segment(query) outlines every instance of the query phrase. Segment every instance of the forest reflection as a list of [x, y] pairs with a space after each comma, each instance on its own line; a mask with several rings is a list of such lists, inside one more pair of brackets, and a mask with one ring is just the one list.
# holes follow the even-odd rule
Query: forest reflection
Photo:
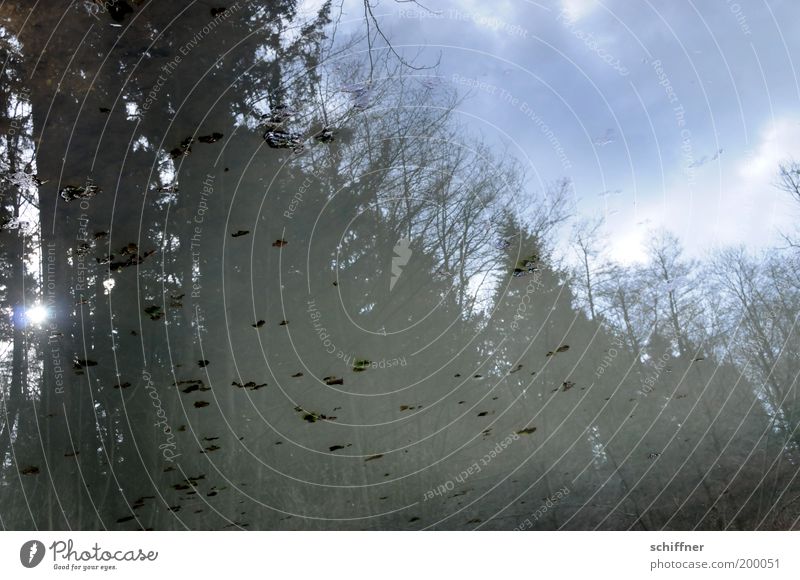
[[[625, 266], [606, 259], [600, 223], [576, 217], [570, 179], [537, 183], [515, 152], [484, 140], [459, 110], [462, 95], [438, 75], [435, 53], [407, 60], [385, 41], [372, 16], [346, 32], [331, 1], [304, 12], [295, 0], [176, 5], [118, 0], [74, 3], [60, 11], [2, 4], [2, 110], [0, 238], [1, 305], [0, 523], [4, 529], [755, 529], [787, 529], [798, 526], [798, 420], [800, 261], [794, 241], [761, 255], [731, 247], [702, 262], [687, 257], [676, 235], [652, 231], [646, 264]], [[792, 163], [776, 169], [787, 195], [800, 196], [800, 173]], [[561, 260], [555, 251], [565, 227], [575, 260]]]

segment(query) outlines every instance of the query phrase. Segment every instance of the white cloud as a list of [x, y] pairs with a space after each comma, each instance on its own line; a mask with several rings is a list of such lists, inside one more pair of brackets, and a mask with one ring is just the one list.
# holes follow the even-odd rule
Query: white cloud
[[782, 243], [780, 232], [793, 232], [800, 214], [800, 206], [774, 185], [779, 163], [788, 158], [800, 159], [800, 118], [784, 118], [769, 124], [762, 132], [753, 151], [726, 149], [719, 159], [696, 169], [691, 184], [687, 182], [686, 167], [676, 167], [668, 176], [663, 195], [645, 196], [646, 202], [640, 198], [636, 212], [631, 202], [609, 221], [611, 253], [616, 260], [628, 263], [642, 260], [646, 231], [663, 226], [680, 236], [688, 254], [700, 257], [709, 249], [742, 244], [753, 249], [770, 248]]
[[562, 8], [569, 18], [571, 20], [579, 20], [588, 14], [596, 8], [598, 4], [598, 0], [561, 0]]

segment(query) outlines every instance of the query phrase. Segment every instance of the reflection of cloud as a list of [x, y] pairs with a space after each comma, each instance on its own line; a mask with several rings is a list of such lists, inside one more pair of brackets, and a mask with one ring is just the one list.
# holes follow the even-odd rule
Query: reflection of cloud
[[[619, 227], [613, 225], [608, 228], [609, 252], [610, 257], [615, 261], [621, 264], [626, 265], [645, 262], [647, 258], [645, 247], [645, 236], [646, 232], [640, 227]], [[617, 221], [621, 223], [625, 220], [621, 219]]]
[[699, 258], [708, 250], [729, 245], [744, 245], [754, 249], [774, 247], [783, 244], [779, 232], [792, 232], [800, 209], [790, 197], [775, 186], [778, 164], [788, 158], [800, 159], [800, 125], [797, 118], [785, 118], [772, 123], [763, 132], [753, 152], [726, 150], [711, 170], [696, 174], [691, 186], [687, 187], [686, 174], [677, 166], [668, 178], [664, 189], [638, 199], [637, 207], [629, 206], [609, 222], [610, 247], [612, 256], [622, 262], [637, 261], [642, 254], [639, 247], [647, 230], [653, 227], [664, 227], [678, 234], [688, 255]]
[[761, 140], [756, 150], [752, 156], [744, 165], [740, 171], [741, 177], [750, 180], [755, 180], [763, 182], [769, 182], [773, 181], [779, 163], [790, 157], [800, 158], [800, 123], [795, 119], [785, 118], [776, 121], [762, 133]]
[[577, 20], [583, 17], [592, 11], [598, 5], [598, 0], [561, 0], [562, 8], [571, 20]]

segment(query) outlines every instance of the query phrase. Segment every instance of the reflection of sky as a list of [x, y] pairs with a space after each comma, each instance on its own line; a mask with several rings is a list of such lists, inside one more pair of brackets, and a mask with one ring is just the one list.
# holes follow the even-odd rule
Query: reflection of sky
[[[693, 254], [720, 245], [743, 243], [758, 247], [779, 243], [777, 233], [791, 228], [796, 210], [787, 196], [773, 187], [778, 161], [793, 155], [800, 158], [800, 90], [792, 59], [800, 41], [788, 26], [797, 21], [800, 5], [774, 0], [756, 6], [724, 0], [699, 3], [683, 0], [677, 2], [566, 0], [484, 2], [453, 0], [435, 3], [436, 16], [411, 3], [380, 2], [374, 12], [395, 44], [408, 55], [416, 54], [416, 44], [428, 44], [426, 59], [441, 53], [440, 73], [449, 84], [456, 78], [471, 95], [462, 107], [463, 118], [486, 138], [504, 138], [514, 143], [534, 180], [549, 181], [565, 175], [574, 179], [579, 212], [585, 215], [605, 214], [614, 256], [625, 261], [641, 255], [637, 247], [649, 228], [664, 225], [679, 235]], [[358, 19], [356, 8], [351, 7], [347, 16]], [[470, 89], [465, 79], [483, 83]]]

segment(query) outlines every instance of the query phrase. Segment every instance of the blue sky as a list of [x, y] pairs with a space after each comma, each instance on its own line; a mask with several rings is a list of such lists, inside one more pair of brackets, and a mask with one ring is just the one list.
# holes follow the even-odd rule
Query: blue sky
[[[467, 0], [423, 4], [436, 15], [412, 3], [382, 2], [374, 10], [395, 45], [412, 55], [424, 44], [430, 59], [441, 53], [441, 79], [470, 94], [460, 110], [464, 120], [487, 139], [505, 139], [524, 161], [535, 184], [567, 176], [573, 180], [579, 215], [605, 215], [612, 257], [627, 262], [643, 258], [641, 243], [650, 228], [665, 226], [680, 236], [690, 254], [700, 256], [714, 247], [742, 243], [757, 249], [780, 244], [778, 232], [792, 229], [800, 211], [774, 184], [778, 162], [791, 156], [800, 159], [800, 82], [795, 68], [800, 41], [793, 32], [800, 12], [800, 4], [787, 1], [735, 2], [724, 0], [657, 2], [646, 0], [572, 0], [479, 2]], [[345, 12], [356, 21], [361, 13], [355, 2]]]

